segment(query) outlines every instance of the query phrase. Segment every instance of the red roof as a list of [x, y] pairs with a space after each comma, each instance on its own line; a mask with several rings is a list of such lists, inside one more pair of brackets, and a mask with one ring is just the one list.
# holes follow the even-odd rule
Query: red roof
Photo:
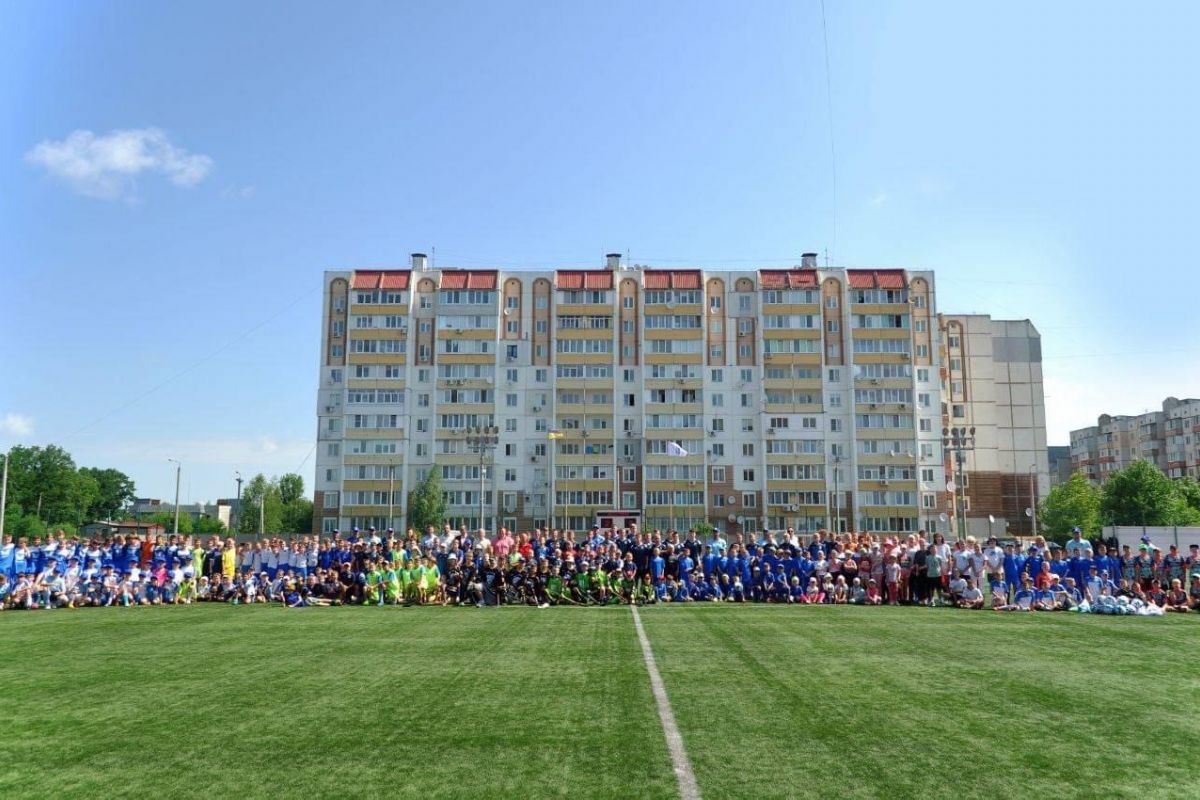
[[818, 283], [815, 270], [795, 269], [793, 270], [759, 270], [760, 282], [763, 289], [782, 289], [815, 288]]
[[674, 271], [662, 270], [645, 270], [644, 275], [646, 289], [699, 289], [701, 285], [701, 274], [699, 270]]
[[355, 271], [352, 283], [352, 289], [408, 289], [411, 271], [405, 270], [387, 270], [385, 271]]
[[859, 289], [881, 288], [886, 289], [905, 289], [905, 276], [903, 270], [895, 269], [887, 270], [848, 270], [850, 288]]
[[464, 289], [495, 290], [497, 283], [497, 270], [477, 271], [443, 270], [441, 274], [441, 282], [440, 289]]
[[611, 290], [613, 286], [612, 272], [604, 270], [598, 271], [591, 271], [574, 270], [570, 271], [557, 271], [556, 276], [556, 288], [569, 290], [576, 289], [601, 290]]

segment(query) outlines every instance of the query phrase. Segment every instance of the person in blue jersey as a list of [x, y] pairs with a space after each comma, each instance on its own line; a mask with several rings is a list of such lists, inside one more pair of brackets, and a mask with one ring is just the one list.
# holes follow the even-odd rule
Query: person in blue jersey
[[649, 574], [653, 582], [657, 584], [665, 575], [666, 561], [663, 555], [664, 551], [656, 549], [651, 549], [648, 563], [649, 569]]
[[1072, 555], [1085, 549], [1091, 549], [1090, 543], [1083, 540], [1081, 528], [1077, 526], [1072, 528], [1072, 538], [1068, 541], [1065, 549], [1068, 555]]
[[[10, 582], [15, 578], [15, 561], [16, 545], [11, 534], [6, 534], [0, 544], [0, 575], [4, 575], [8, 578]], [[11, 592], [11, 582], [9, 586]]]
[[1066, 574], [1073, 578], [1077, 587], [1082, 587], [1090, 574], [1090, 569], [1094, 565], [1093, 552], [1090, 547], [1082, 549], [1074, 550], [1069, 561], [1069, 570]]
[[1013, 544], [1007, 544], [1004, 549], [1003, 567], [1004, 583], [1007, 595], [1011, 599], [1015, 592], [1021, 588], [1021, 576], [1025, 569], [1026, 557], [1019, 552]]
[[1015, 592], [1012, 605], [1005, 610], [1026, 611], [1032, 611], [1036, 609], [1038, 601], [1038, 594], [1034, 589], [1032, 580], [1026, 576], [1022, 580], [1020, 588]]
[[706, 580], [711, 579], [718, 570], [720, 557], [713, 549], [711, 545], [705, 545], [700, 560], [700, 564], [702, 572]]

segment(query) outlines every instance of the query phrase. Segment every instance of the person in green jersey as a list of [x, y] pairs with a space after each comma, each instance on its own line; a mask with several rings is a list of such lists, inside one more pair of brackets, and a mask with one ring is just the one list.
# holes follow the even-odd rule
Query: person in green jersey
[[602, 605], [607, 603], [609, 594], [608, 577], [602, 570], [600, 565], [597, 564], [591, 568], [590, 577], [590, 581], [592, 588], [592, 598], [598, 603]]
[[567, 601], [563, 595], [562, 590], [563, 588], [561, 576], [557, 573], [552, 573], [547, 577], [546, 586], [546, 591], [552, 602], [556, 604], [561, 604]]
[[395, 561], [386, 565], [385, 574], [385, 584], [386, 598], [387, 602], [393, 605], [399, 604], [401, 597], [401, 588]]
[[572, 594], [575, 601], [582, 604], [586, 604], [590, 602], [590, 578], [588, 570], [582, 567], [575, 576], [572, 588]]
[[440, 602], [439, 590], [440, 588], [440, 572], [433, 557], [427, 557], [425, 560], [423, 580], [424, 596], [423, 602]]

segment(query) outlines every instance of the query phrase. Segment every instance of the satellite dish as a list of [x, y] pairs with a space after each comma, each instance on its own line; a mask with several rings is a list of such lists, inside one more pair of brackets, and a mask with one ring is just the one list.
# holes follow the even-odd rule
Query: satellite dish
[[951, 493], [956, 492], [957, 486], [953, 480], [949, 480], [946, 484], [946, 490]]
[[738, 515], [736, 518], [737, 523], [740, 525], [740, 524], [744, 524], [746, 518], [742, 515]]
[[737, 521], [738, 518], [735, 515], [731, 514], [727, 516], [727, 520], [731, 522]]
[[989, 523], [994, 523], [995, 519], [994, 515], [990, 514], [989, 513], [988, 518]]
[[944, 523], [944, 522], [948, 521], [948, 517], [946, 513], [945, 514], [944, 512], [939, 514], [939, 520]]
[[1032, 508], [1027, 507], [1024, 512], [1027, 517], [1032, 518], [1034, 514], [1034, 512]]

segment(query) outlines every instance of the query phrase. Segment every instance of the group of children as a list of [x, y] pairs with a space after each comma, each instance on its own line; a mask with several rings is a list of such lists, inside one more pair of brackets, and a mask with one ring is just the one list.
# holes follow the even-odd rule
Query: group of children
[[923, 532], [896, 539], [863, 533], [797, 535], [792, 529], [748, 542], [741, 534], [727, 542], [718, 532], [703, 540], [695, 533], [593, 530], [584, 536], [549, 529], [516, 535], [502, 528], [493, 540], [483, 532], [454, 531], [448, 526], [422, 534], [352, 530], [347, 536], [274, 538], [243, 544], [213, 536], [205, 542], [187, 536], [127, 537], [88, 541], [52, 535], [44, 541], [0, 542], [0, 608], [34, 609], [189, 604], [193, 602], [274, 603], [296, 608], [314, 605], [588, 605], [701, 602], [882, 605], [939, 605], [1005, 611], [1080, 611], [1149, 614], [1200, 610], [1200, 547], [1183, 557], [1173, 545], [1165, 553], [1145, 539], [1136, 554], [1089, 543], [1078, 531], [1064, 547], [1039, 539], [1023, 548], [967, 538], [949, 545], [939, 533], [926, 543]]

